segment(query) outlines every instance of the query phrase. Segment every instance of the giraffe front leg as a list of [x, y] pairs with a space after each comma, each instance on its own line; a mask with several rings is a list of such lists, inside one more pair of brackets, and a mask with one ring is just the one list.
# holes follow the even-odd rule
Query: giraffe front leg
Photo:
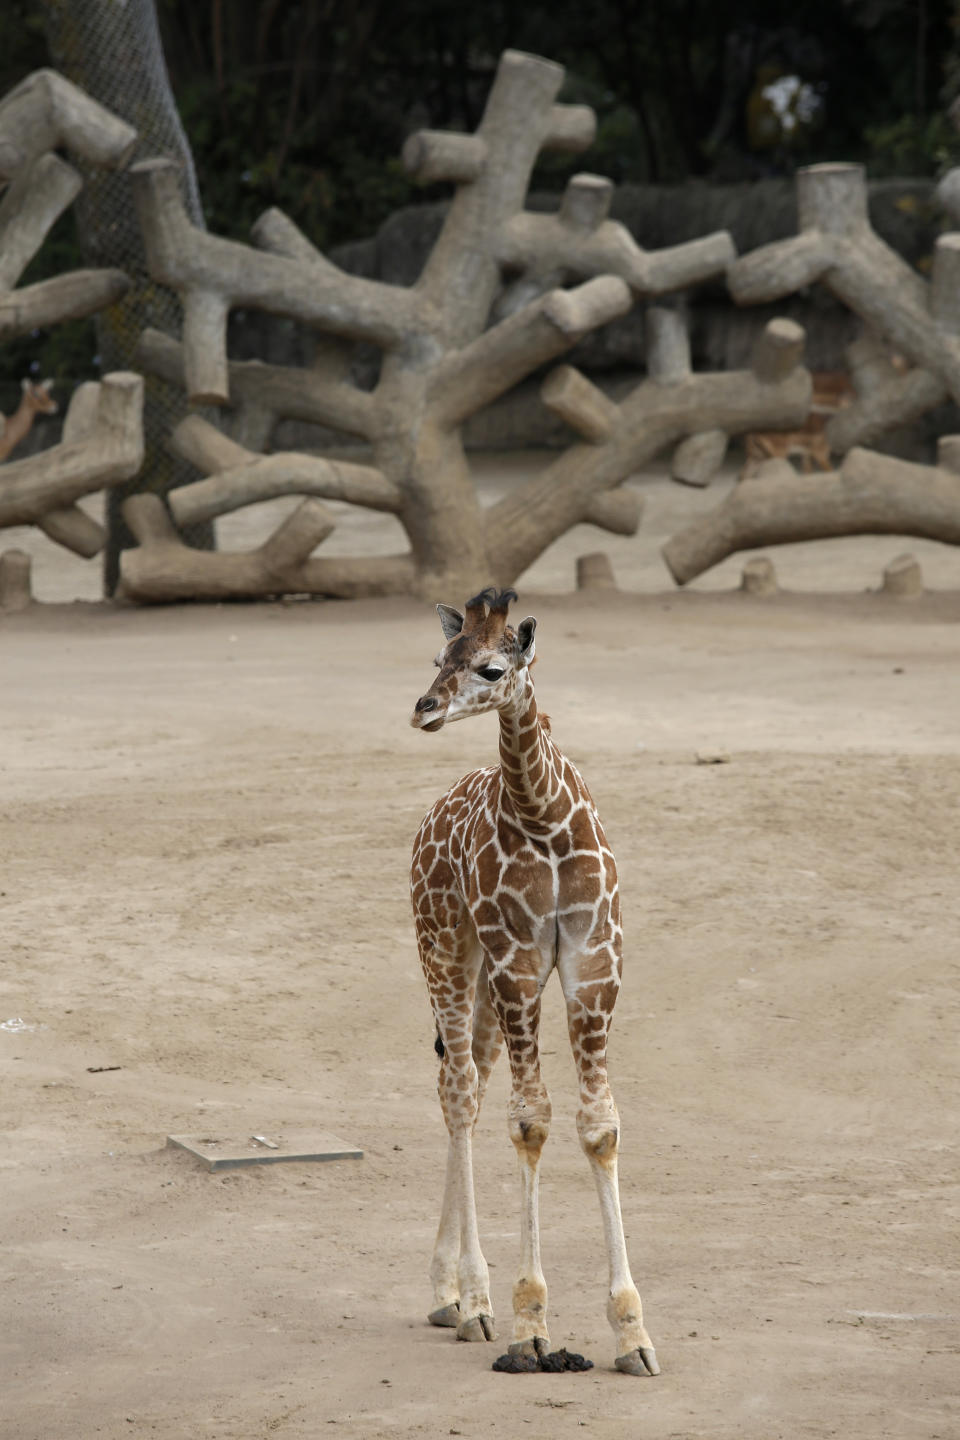
[[448, 1147], [445, 1185], [440, 1220], [430, 1268], [430, 1278], [434, 1296], [434, 1307], [428, 1315], [429, 1322], [436, 1326], [454, 1328], [460, 1324], [458, 1265], [459, 1267], [460, 1227], [457, 1187], [457, 1159], [455, 1149], [451, 1140]]
[[[433, 1324], [456, 1325], [458, 1340], [491, 1340], [495, 1338], [493, 1311], [489, 1295], [489, 1274], [479, 1241], [473, 1170], [472, 1137], [478, 1111], [479, 1074], [473, 1057], [470, 1033], [451, 1025], [444, 1025], [443, 1040], [446, 1052], [441, 1064], [439, 1092], [450, 1139], [444, 1204], [431, 1273], [438, 1302], [430, 1317]], [[452, 1311], [454, 1291], [458, 1297], [458, 1312]], [[455, 1282], [453, 1267], [454, 1253], [456, 1257]]]
[[470, 1129], [462, 1129], [451, 1136], [457, 1173], [460, 1231], [460, 1249], [458, 1267], [459, 1315], [457, 1338], [464, 1341], [482, 1341], [496, 1339], [495, 1323], [489, 1293], [489, 1273], [480, 1245], [476, 1212], [472, 1157], [472, 1124]]
[[[457, 1328], [461, 1322], [459, 1281], [460, 1229], [457, 1152], [451, 1140], [448, 1149], [445, 1186], [440, 1221], [430, 1269], [430, 1277], [434, 1294], [434, 1308], [428, 1316], [430, 1323], [442, 1327]], [[488, 1080], [500, 1052], [502, 1037], [490, 1000], [485, 971], [482, 970], [478, 981], [473, 1022], [472, 1054], [477, 1073], [477, 1111], [481, 1104]]]
[[482, 973], [482, 959], [472, 927], [459, 923], [449, 945], [437, 944], [426, 921], [418, 927], [421, 957], [442, 1048], [438, 1090], [449, 1139], [444, 1198], [430, 1272], [435, 1304], [428, 1317], [433, 1324], [456, 1329], [459, 1340], [495, 1339], [487, 1266], [479, 1244], [473, 1175], [472, 1138], [482, 1092], [497, 1054], [498, 1044], [475, 1029], [486, 991]]
[[521, 1259], [513, 1290], [514, 1339], [508, 1350], [515, 1354], [546, 1354], [549, 1350], [549, 1338], [546, 1321], [548, 1297], [547, 1287], [541, 1264], [539, 1222], [539, 1166], [542, 1149], [549, 1133], [550, 1103], [545, 1090], [537, 1107], [537, 1118], [531, 1118], [532, 1106], [519, 1096], [511, 1103], [510, 1124], [511, 1137], [518, 1154], [521, 1185]]

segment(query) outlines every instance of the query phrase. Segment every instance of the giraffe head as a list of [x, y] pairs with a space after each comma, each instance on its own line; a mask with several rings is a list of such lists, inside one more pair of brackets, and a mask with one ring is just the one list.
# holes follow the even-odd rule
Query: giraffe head
[[37, 414], [54, 414], [58, 412], [59, 406], [50, 393], [54, 380], [50, 379], [39, 382], [31, 381], [28, 377], [21, 380], [22, 396], [21, 405]]
[[509, 603], [517, 598], [514, 591], [488, 588], [467, 602], [465, 614], [443, 603], [437, 606], [446, 643], [434, 661], [440, 671], [432, 686], [416, 703], [410, 722], [414, 728], [434, 732], [448, 722], [508, 706], [513, 699], [522, 676], [534, 660], [536, 619], [527, 616], [515, 629], [506, 623]]

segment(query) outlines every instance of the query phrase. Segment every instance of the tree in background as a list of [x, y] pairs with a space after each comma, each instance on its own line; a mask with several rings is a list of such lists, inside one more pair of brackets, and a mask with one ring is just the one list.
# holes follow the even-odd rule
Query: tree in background
[[[396, 159], [396, 136], [422, 127], [474, 130], [500, 54], [506, 47], [548, 54], [568, 69], [564, 101], [590, 104], [600, 118], [595, 165], [616, 182], [679, 182], [691, 176], [742, 180], [822, 159], [866, 160], [881, 170], [931, 174], [944, 141], [941, 94], [956, 49], [955, 0], [845, 0], [809, 0], [799, 12], [793, 0], [600, 0], [588, 7], [568, 0], [518, 7], [501, 0], [470, 8], [447, 0], [243, 0], [212, 0], [204, 7], [182, 0], [160, 0], [161, 22], [172, 80], [198, 157], [211, 229], [242, 235], [265, 204], [279, 204], [323, 246], [372, 232], [391, 209], [413, 197]], [[819, 100], [819, 122], [773, 145], [750, 111], [761, 71], [772, 81], [795, 75]], [[559, 190], [570, 174], [569, 162], [551, 156], [539, 165], [533, 184]]]
[[[958, 0], [809, 0], [800, 10], [792, 0], [598, 0], [589, 7], [567, 0], [518, 6], [497, 0], [473, 7], [445, 0], [214, 0], [157, 0], [166, 57], [179, 107], [195, 154], [208, 223], [216, 233], [242, 237], [265, 207], [278, 204], [320, 248], [372, 234], [392, 210], [417, 198], [399, 164], [397, 138], [424, 127], [472, 131], [478, 122], [500, 52], [511, 47], [549, 55], [569, 70], [562, 101], [591, 104], [600, 121], [591, 164], [616, 182], [680, 182], [687, 178], [743, 179], [821, 160], [862, 160], [871, 174], [935, 174], [960, 157], [944, 104], [960, 90]], [[0, 93], [47, 60], [38, 0], [8, 0], [0, 9]], [[768, 142], [768, 129], [750, 109], [762, 67], [776, 80], [794, 76], [820, 100], [816, 123]], [[34, 365], [45, 374], [90, 374], [93, 329], [62, 327], [55, 340], [28, 336], [6, 360], [17, 377]], [[76, 263], [70, 221], [64, 221], [26, 277], [29, 282]], [[572, 172], [565, 157], [547, 156], [537, 165], [532, 188], [561, 190]]]

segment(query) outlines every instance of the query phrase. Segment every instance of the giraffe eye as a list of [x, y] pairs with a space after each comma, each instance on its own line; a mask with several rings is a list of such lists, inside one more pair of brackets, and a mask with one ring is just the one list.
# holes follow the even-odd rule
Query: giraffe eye
[[496, 682], [504, 675], [505, 671], [501, 668], [490, 666], [478, 670], [477, 673], [481, 678], [489, 682]]

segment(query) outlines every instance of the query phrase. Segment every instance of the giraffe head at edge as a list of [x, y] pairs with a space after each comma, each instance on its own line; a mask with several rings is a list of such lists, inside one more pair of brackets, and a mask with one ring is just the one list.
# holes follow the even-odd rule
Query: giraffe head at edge
[[54, 382], [53, 378], [35, 382], [26, 377], [21, 380], [22, 402], [35, 412], [42, 414], [58, 414], [59, 406], [50, 393]]
[[464, 613], [443, 603], [436, 605], [446, 643], [435, 659], [439, 672], [431, 688], [417, 700], [410, 722], [414, 728], [435, 733], [446, 723], [505, 707], [513, 701], [524, 674], [534, 661], [536, 620], [527, 616], [515, 628], [507, 624], [509, 602], [518, 598], [513, 590], [496, 591], [491, 586], [467, 602]]

